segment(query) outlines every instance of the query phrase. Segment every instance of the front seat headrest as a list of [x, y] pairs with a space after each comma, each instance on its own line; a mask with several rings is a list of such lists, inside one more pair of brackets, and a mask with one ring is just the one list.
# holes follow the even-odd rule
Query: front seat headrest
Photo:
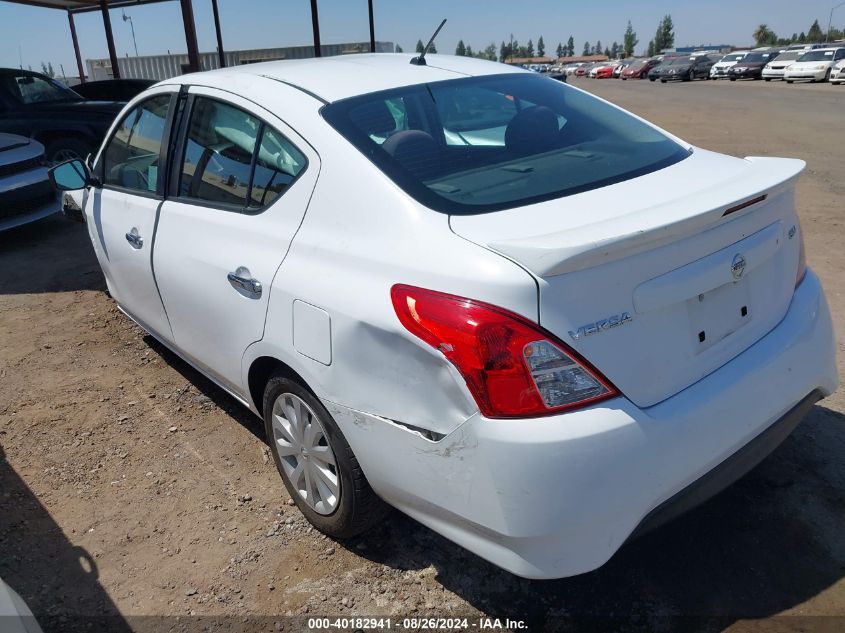
[[534, 154], [549, 151], [554, 148], [559, 130], [559, 126], [557, 117], [552, 110], [545, 106], [532, 106], [517, 113], [507, 126], [505, 133], [505, 146], [509, 152], [518, 155]]

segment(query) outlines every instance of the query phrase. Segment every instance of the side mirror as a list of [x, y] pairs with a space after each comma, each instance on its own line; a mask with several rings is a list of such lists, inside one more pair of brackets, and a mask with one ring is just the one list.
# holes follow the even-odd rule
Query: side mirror
[[86, 164], [81, 160], [77, 159], [73, 159], [54, 166], [49, 169], [49, 178], [56, 189], [60, 191], [72, 191], [82, 189], [89, 186], [99, 186], [99, 184], [92, 175], [90, 170]]

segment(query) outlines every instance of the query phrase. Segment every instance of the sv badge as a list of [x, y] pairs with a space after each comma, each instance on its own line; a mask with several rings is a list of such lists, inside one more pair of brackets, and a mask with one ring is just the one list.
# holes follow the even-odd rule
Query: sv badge
[[568, 332], [572, 339], [577, 340], [585, 337], [604, 332], [611, 329], [630, 323], [633, 319], [626, 311], [618, 315], [613, 315], [601, 320], [581, 326], [575, 331]]

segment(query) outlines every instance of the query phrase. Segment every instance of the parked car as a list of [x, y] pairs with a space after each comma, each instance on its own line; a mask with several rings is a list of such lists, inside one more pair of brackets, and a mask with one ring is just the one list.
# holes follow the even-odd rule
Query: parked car
[[790, 84], [797, 80], [808, 80], [812, 82], [825, 82], [830, 78], [833, 65], [840, 60], [845, 60], [845, 47], [833, 47], [829, 48], [821, 48], [808, 51], [787, 67], [784, 72], [784, 80]]
[[645, 60], [638, 60], [631, 64], [621, 72], [621, 79], [625, 80], [630, 79], [645, 79], [650, 71], [661, 63], [655, 59], [647, 59]]
[[714, 60], [708, 56], [704, 55], [675, 58], [663, 62], [659, 76], [661, 82], [664, 83], [675, 80], [686, 81], [692, 81], [698, 78], [703, 79], [710, 79], [710, 71], [714, 64]]
[[775, 52], [751, 52], [742, 59], [728, 69], [728, 77], [730, 81], [735, 81], [741, 79], [761, 79], [764, 67], [778, 54]]
[[98, 147], [114, 118], [125, 104], [119, 102], [86, 100], [74, 91], [45, 75], [38, 73], [16, 69], [0, 69], [0, 131], [32, 137], [44, 145], [48, 162], [54, 163], [73, 158], [84, 158]]
[[612, 63], [604, 63], [597, 65], [590, 70], [589, 76], [592, 78], [612, 78], [616, 65]]
[[23, 136], [0, 133], [0, 232], [44, 218], [60, 211], [57, 197], [48, 177], [48, 173], [43, 146], [39, 142]]
[[74, 86], [73, 90], [85, 99], [105, 101], [118, 101], [125, 102], [130, 100], [156, 83], [152, 80], [142, 79], [112, 79], [86, 82]]
[[845, 61], [840, 61], [831, 69], [830, 83], [834, 85], [845, 83]]
[[781, 53], [776, 57], [770, 60], [762, 70], [762, 77], [765, 81], [778, 80], [782, 80], [786, 67], [803, 55], [805, 51], [801, 50], [788, 50]]
[[653, 82], [657, 81], [660, 77], [664, 65], [670, 61], [670, 58], [665, 58], [661, 60], [656, 60], [658, 63], [651, 68], [647, 73], [647, 77], [649, 81]]
[[[497, 565], [521, 576], [552, 579], [601, 567], [626, 540], [728, 484], [773, 450], [817, 400], [834, 392], [837, 382], [832, 322], [819, 280], [806, 266], [794, 194], [803, 161], [777, 158], [736, 158], [699, 149], [583, 91], [516, 68], [465, 57], [429, 55], [429, 65], [409, 65], [410, 55], [377, 54], [246, 65], [167, 80], [127, 104], [89, 170], [78, 159], [53, 168], [55, 183], [80, 201], [109, 291], [123, 311], [263, 419], [274, 460], [293, 501], [312, 524], [330, 537], [347, 538], [383, 521], [386, 502]], [[459, 135], [480, 141], [456, 146], [446, 140]]]
[[723, 56], [713, 65], [710, 71], [710, 78], [712, 79], [727, 78], [728, 69], [743, 59], [751, 52], [749, 51], [737, 51]]
[[613, 72], [613, 78], [619, 78], [624, 70], [638, 60], [630, 59], [625, 60], [619, 61], [617, 62]]

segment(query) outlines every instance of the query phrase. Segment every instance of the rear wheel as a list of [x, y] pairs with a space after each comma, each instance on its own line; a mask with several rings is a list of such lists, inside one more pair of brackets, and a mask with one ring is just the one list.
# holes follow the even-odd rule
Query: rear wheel
[[786, 80], [787, 85], [788, 84], [792, 84], [794, 83], [793, 80]]
[[389, 509], [370, 487], [348, 443], [334, 420], [319, 400], [306, 388], [282, 374], [276, 374], [269, 381], [264, 391], [263, 408], [266, 432], [277, 468], [290, 495], [299, 509], [312, 525], [328, 536], [340, 539], [353, 537], [369, 529], [384, 517]]

